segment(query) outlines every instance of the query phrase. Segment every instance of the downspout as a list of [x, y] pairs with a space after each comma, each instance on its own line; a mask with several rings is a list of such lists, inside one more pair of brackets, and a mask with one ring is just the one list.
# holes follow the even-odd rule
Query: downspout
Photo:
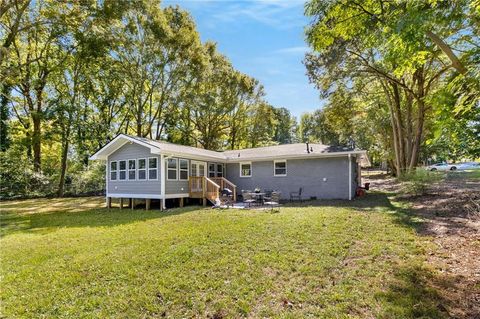
[[348, 156], [349, 174], [349, 197], [348, 195], [349, 200], [352, 200], [352, 170], [351, 159], [351, 155], [349, 152]]
[[166, 180], [165, 165], [165, 161], [164, 156], [162, 153], [160, 156], [160, 161], [161, 179], [161, 209], [164, 210], [166, 201], [165, 198], [165, 186]]
[[109, 173], [109, 167], [108, 154], [106, 157], [106, 170], [105, 174], [106, 180], [105, 199], [108, 206], [108, 189]]

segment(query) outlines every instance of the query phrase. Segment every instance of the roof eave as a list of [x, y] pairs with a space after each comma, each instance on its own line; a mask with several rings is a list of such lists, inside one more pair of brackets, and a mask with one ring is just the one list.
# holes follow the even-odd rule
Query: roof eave
[[353, 155], [362, 154], [366, 154], [366, 150], [356, 150], [354, 151], [341, 152], [321, 153], [300, 154], [280, 155], [269, 156], [257, 157], [245, 157], [231, 158], [227, 158], [227, 163], [235, 163], [247, 161], [265, 161], [279, 159], [309, 159], [314, 158], [335, 157], [339, 157], [348, 156], [349, 154]]

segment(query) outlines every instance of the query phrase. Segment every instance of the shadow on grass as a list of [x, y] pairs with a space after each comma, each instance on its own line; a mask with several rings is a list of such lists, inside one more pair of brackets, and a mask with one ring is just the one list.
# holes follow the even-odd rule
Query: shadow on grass
[[411, 265], [397, 268], [386, 286], [384, 291], [376, 294], [376, 298], [382, 306], [380, 318], [433, 318], [437, 319], [450, 317], [446, 308], [448, 301], [443, 298], [434, 284], [448, 285], [450, 283], [448, 279], [438, 277], [429, 270], [421, 266]]
[[197, 206], [189, 206], [184, 208], [170, 209], [166, 211], [137, 209], [133, 210], [126, 208], [122, 210], [118, 208], [106, 209], [108, 208], [101, 208], [73, 211], [42, 212], [31, 214], [20, 214], [12, 212], [6, 213], [2, 212], [0, 223], [0, 237], [2, 237], [16, 233], [47, 233], [59, 228], [70, 227], [108, 227], [168, 217], [185, 213], [199, 209]]

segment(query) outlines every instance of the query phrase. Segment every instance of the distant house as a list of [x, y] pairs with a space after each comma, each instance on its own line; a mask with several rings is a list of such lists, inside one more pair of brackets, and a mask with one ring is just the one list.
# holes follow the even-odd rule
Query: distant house
[[223, 189], [230, 189], [236, 197], [243, 190], [259, 188], [280, 191], [283, 199], [288, 199], [291, 192], [297, 192], [302, 187], [304, 198], [333, 199], [352, 199], [361, 180], [360, 162], [366, 159], [366, 151], [334, 147], [318, 144], [307, 144], [301, 143], [219, 152], [121, 134], [91, 156], [91, 160], [105, 160], [107, 166], [106, 175], [106, 195], [108, 204], [112, 198], [133, 199], [159, 199], [163, 208], [167, 199], [179, 199], [183, 205], [183, 198], [201, 198], [204, 202], [209, 201], [214, 202]]

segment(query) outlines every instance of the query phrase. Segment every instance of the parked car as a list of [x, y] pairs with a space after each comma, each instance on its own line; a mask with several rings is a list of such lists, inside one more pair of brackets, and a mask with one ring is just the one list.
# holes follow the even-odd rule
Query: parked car
[[438, 164], [433, 164], [426, 167], [427, 170], [432, 171], [446, 171], [450, 170], [452, 171], [457, 170], [457, 166], [454, 164], [440, 163], [436, 163]]
[[461, 170], [465, 170], [480, 169], [480, 163], [476, 162], [465, 162], [463, 163], [458, 163], [457, 168], [457, 169]]

